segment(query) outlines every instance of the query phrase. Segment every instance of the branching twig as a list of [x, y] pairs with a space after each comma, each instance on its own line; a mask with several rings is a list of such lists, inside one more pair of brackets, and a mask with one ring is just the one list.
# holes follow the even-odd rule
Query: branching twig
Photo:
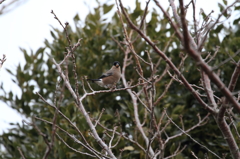
[[206, 32], [205, 30], [206, 33], [204, 37], [202, 38], [201, 42], [199, 42], [198, 48], [199, 52], [202, 48], [207, 38], [208, 33], [214, 28], [217, 23], [219, 23], [220, 18], [225, 14], [223, 13], [226, 13], [228, 9], [235, 5], [238, 1], [239, 3], [239, 0], [235, 0], [234, 2], [223, 10], [216, 20], [215, 23], [209, 22], [209, 26], [208, 24], [205, 28]]
[[[173, 158], [183, 151], [187, 146], [188, 145], [184, 145], [184, 146], [181, 150], [180, 147], [180, 143], [178, 147], [176, 150], [173, 154], [169, 156], [164, 158], [165, 159]], [[179, 149], [180, 149], [180, 150], [179, 151]]]
[[[127, 134], [121, 133], [116, 131], [115, 133], [119, 136], [120, 136], [129, 141], [133, 143], [134, 144], [135, 144], [145, 153], [146, 153], [146, 149], [140, 145], [137, 141], [135, 141], [131, 138], [126, 135]], [[113, 130], [108, 128], [104, 126], [100, 123], [97, 124], [100, 126], [105, 130], [110, 131], [108, 132], [113, 132]]]
[[6, 56], [7, 55], [3, 54], [3, 58], [1, 59], [0, 60], [0, 70], [1, 68], [3, 65], [3, 64], [6, 60]]
[[[219, 64], [216, 66], [212, 67], [212, 71], [216, 70], [217, 69], [221, 66], [225, 64], [229, 61], [231, 60], [231, 58], [227, 58], [227, 59], [223, 61]], [[234, 55], [232, 58], [233, 58], [239, 54], [240, 54], [240, 50], [238, 50]]]
[[[105, 143], [99, 136], [99, 135], [96, 130], [90, 118], [90, 117], [84, 107], [82, 103], [82, 100], [87, 97], [86, 96], [95, 94], [97, 92], [89, 93], [84, 94], [79, 100], [77, 95], [72, 88], [71, 85], [67, 79], [62, 71], [61, 67], [56, 63], [55, 59], [52, 59], [54, 64], [55, 64], [60, 75], [62, 77], [66, 84], [66, 86], [69, 91], [77, 104], [76, 104], [84, 116], [93, 134], [93, 135], [98, 142], [101, 147], [106, 150], [109, 156], [115, 159], [116, 158], [115, 156], [110, 149]], [[109, 89], [108, 91], [110, 91]]]
[[184, 47], [188, 53], [197, 63], [203, 70], [208, 76], [217, 86], [221, 92], [225, 95], [229, 102], [231, 102], [237, 111], [240, 113], [240, 106], [233, 97], [230, 91], [229, 90], [215, 73], [211, 70], [210, 66], [206, 64], [200, 55], [196, 50], [198, 49], [196, 48], [192, 48], [192, 47], [189, 43], [190, 38], [185, 18], [185, 12], [184, 7], [183, 0], [179, 0], [180, 2], [181, 18], [183, 26], [183, 27]]
[[[220, 159], [222, 158], [220, 157], [215, 153], [205, 146], [201, 144], [193, 138], [187, 133], [191, 130], [188, 129], [188, 130], [185, 131], [180, 128], [168, 115], [166, 112], [167, 119], [168, 118], [171, 122], [171, 123], [177, 127], [182, 133], [180, 134], [184, 134], [186, 135], [193, 141], [199, 145], [207, 150], [215, 156], [219, 158]], [[200, 124], [199, 122], [198, 124], [194, 126], [191, 128], [190, 129], [193, 129], [199, 126]], [[205, 121], [208, 117], [210, 114], [209, 114], [201, 121]], [[174, 137], [175, 138], [176, 135], [173, 136], [173, 137], [169, 137], [168, 140]]]
[[44, 138], [43, 139], [47, 146], [44, 154], [43, 159], [46, 159], [50, 153], [50, 152], [52, 148], [53, 147], [49, 144], [51, 144], [48, 140], [47, 135], [42, 132], [35, 123], [34, 119], [33, 118], [33, 123], [30, 123], [25, 120], [23, 120], [23, 123], [25, 123], [34, 127], [38, 133], [40, 135]]
[[61, 136], [57, 133], [56, 134], [56, 135], [64, 144], [65, 145], [72, 150], [77, 153], [92, 157], [96, 157], [100, 159], [102, 159], [102, 157], [94, 155], [84, 152], [79, 151], [68, 145]]
[[194, 96], [202, 106], [203, 106], [211, 112], [214, 112], [201, 98], [198, 94], [191, 86], [185, 78], [172, 62], [163, 52], [159, 50], [159, 49], [144, 33], [135, 26], [125, 11], [123, 6], [121, 2], [121, 0], [119, 0], [120, 4], [121, 10], [127, 20], [128, 24], [139, 34], [140, 34], [142, 38], [144, 38], [147, 43], [163, 58], [174, 71], [179, 77], [182, 81], [185, 86]]
[[[147, 137], [145, 132], [144, 131], [141, 123], [139, 118], [138, 111], [137, 97], [134, 95], [130, 89], [127, 89], [127, 91], [131, 97], [133, 105], [134, 111], [134, 119], [135, 117], [136, 126], [144, 140], [146, 145], [150, 142], [149, 141]], [[128, 85], [125, 77], [125, 73], [127, 65], [128, 59], [128, 55], [129, 51], [127, 50], [126, 49], [123, 63], [122, 72], [122, 77], [123, 85], [126, 87], [128, 87]], [[128, 37], [126, 30], [125, 30], [122, 18], [120, 14], [120, 12], [119, 8], [118, 8], [119, 16], [123, 26], [125, 37]], [[154, 154], [152, 147], [150, 147], [150, 156], [153, 156]], [[141, 65], [140, 67], [139, 65], [140, 71], [141, 75], [142, 73]], [[128, 49], [132, 51], [129, 46]], [[120, 3], [121, 6], [121, 1], [119, 1]], [[138, 66], [138, 64], [140, 65], [140, 63], [137, 63]], [[117, 0], [116, 3], [117, 5]], [[118, 7], [118, 5], [116, 6]], [[144, 88], [146, 88], [145, 86]]]
[[[219, 50], [220, 46], [217, 46], [216, 49], [215, 54], [214, 52], [213, 56], [209, 57], [211, 58], [205, 63], [208, 63], [212, 61], [215, 57]], [[206, 61], [207, 57], [206, 59], [203, 60]], [[209, 53], [209, 55], [210, 55], [210, 54]]]
[[109, 147], [112, 148], [112, 142], [114, 138], [117, 127], [118, 126], [115, 126], [112, 133], [112, 136], [109, 142]]
[[101, 118], [104, 111], [105, 111], [104, 107], [99, 115], [98, 119], [95, 121], [95, 123], [94, 127], [96, 127]]
[[[74, 135], [72, 135], [67, 131], [63, 129], [57, 125], [56, 126], [56, 127], [67, 135], [74, 141], [78, 143], [85, 148], [91, 152], [97, 157], [100, 158], [98, 157], [103, 155], [102, 154], [94, 149], [89, 145], [87, 145], [84, 143], [83, 143], [74, 137]], [[34, 117], [34, 118], [42, 121], [48, 124], [52, 125], [53, 123], [49, 121], [42, 119], [43, 118]], [[107, 157], [106, 155], [105, 157]]]
[[137, 98], [140, 102], [150, 114], [151, 111], [147, 106], [139, 97], [136, 92], [132, 91], [132, 92]]
[[[79, 41], [72, 47], [72, 51], [74, 52], [81, 44], [80, 41], [81, 43], [82, 38], [77, 40]], [[65, 61], [71, 54], [72, 53], [69, 49], [66, 55], [63, 60], [58, 64], [61, 65], [62, 65]]]
[[195, 159], [199, 159], [192, 150], [191, 153], [195, 158]]
[[[63, 25], [59, 19], [53, 11], [52, 9], [51, 12], [54, 16], [54, 17], [59, 23], [63, 28], [66, 35], [66, 37], [68, 41], [68, 46], [69, 46], [67, 50], [69, 53], [70, 51], [71, 58], [72, 56], [73, 67], [73, 71], [75, 82], [75, 92], [77, 96], [77, 99], [79, 99], [75, 102], [78, 102], [80, 98], [78, 91], [78, 79], [77, 70], [76, 61], [73, 48], [71, 42], [67, 29], [67, 26], [70, 24], [67, 22], [66, 21], [65, 26], [63, 26]], [[80, 45], [80, 40], [78, 40], [78, 41]], [[68, 55], [67, 53], [66, 58]]]
[[17, 7], [18, 7], [23, 4], [26, 0], [9, 0], [11, 1], [8, 0], [9, 3], [4, 3], [4, 5], [1, 5], [2, 3], [6, 1], [7, 0], [1, 0], [0, 3], [1, 6], [0, 11], [0, 15], [5, 14], [9, 12]]
[[[58, 111], [58, 112], [63, 118], [67, 120], [70, 125], [76, 130], [83, 140], [84, 141], [84, 145], [86, 145], [86, 148], [92, 151], [92, 152], [96, 152], [95, 151], [90, 145], [82, 133], [74, 123], [70, 121], [70, 119], [63, 114], [56, 106], [51, 104], [44, 99], [39, 93], [37, 93], [40, 98], [47, 104], [52, 107], [57, 111]], [[54, 124], [50, 122], [46, 122], [48, 123], [53, 125]], [[60, 128], [56, 125], [55, 123], [55, 127]], [[64, 130], [62, 129], [61, 129], [62, 131]], [[38, 117], [37, 119], [39, 119]]]
[[179, 39], [181, 39], [182, 42], [183, 37], [181, 32], [180, 32], [179, 28], [176, 23], [173, 22], [170, 16], [163, 8], [158, 1], [159, 0], [154, 0], [156, 4], [161, 10], [164, 14], [165, 16], [169, 21], [172, 26], [176, 32], [177, 35]]
[[240, 60], [239, 60], [232, 75], [230, 82], [228, 86], [228, 89], [232, 92], [233, 92], [237, 83], [238, 77], [239, 79], [240, 71]]

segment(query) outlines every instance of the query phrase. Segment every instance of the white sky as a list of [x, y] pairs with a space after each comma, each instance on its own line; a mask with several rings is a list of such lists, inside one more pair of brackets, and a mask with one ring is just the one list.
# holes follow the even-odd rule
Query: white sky
[[[21, 93], [19, 88], [14, 85], [11, 81], [11, 76], [5, 71], [5, 67], [15, 72], [16, 67], [19, 63], [24, 64], [24, 60], [23, 55], [19, 48], [20, 47], [28, 50], [32, 49], [34, 53], [39, 47], [43, 46], [44, 39], [53, 40], [50, 36], [51, 25], [56, 28], [61, 28], [59, 24], [53, 17], [53, 16], [49, 11], [53, 10], [57, 16], [63, 23], [68, 22], [73, 25], [73, 17], [78, 13], [82, 21], [90, 10], [97, 6], [95, 0], [28, 0], [27, 2], [6, 14], [0, 16], [0, 23], [1, 27], [0, 32], [0, 58], [2, 58], [2, 54], [6, 54], [7, 60], [0, 71], [0, 83], [4, 82], [3, 83], [5, 91], [13, 90], [17, 93]], [[4, 103], [0, 101], [0, 134], [4, 131], [11, 127], [9, 124], [11, 122], [21, 122], [22, 116], [8, 106]], [[214, 15], [217, 16], [219, 12], [217, 5], [218, 0], [197, 0], [198, 9], [203, 8], [206, 13], [209, 13], [210, 11], [215, 9]], [[134, 6], [136, 0], [122, 0], [123, 4], [130, 6]], [[106, 2], [106, 1], [114, 4], [115, 0], [99, 0], [102, 2]], [[161, 3], [165, 3], [165, 6], [168, 6], [168, 0], [160, 0]], [[146, 0], [138, 0], [142, 2], [142, 6], [146, 6], [145, 5]], [[154, 6], [154, 2], [150, 2], [150, 6]], [[4, 5], [4, 1], [0, 6]], [[228, 2], [230, 3], [234, 0]], [[2, 93], [0, 89], [0, 94]]]

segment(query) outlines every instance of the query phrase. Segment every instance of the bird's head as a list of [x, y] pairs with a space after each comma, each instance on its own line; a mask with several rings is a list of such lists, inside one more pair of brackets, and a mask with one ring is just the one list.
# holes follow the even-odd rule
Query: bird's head
[[117, 61], [116, 60], [113, 64], [117, 69], [120, 65], [121, 64]]

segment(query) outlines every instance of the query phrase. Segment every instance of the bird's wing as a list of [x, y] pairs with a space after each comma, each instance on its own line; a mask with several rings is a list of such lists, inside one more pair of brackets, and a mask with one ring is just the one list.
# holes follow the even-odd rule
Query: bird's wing
[[99, 79], [101, 79], [107, 77], [114, 75], [113, 74], [113, 73], [109, 71], [105, 73], [100, 76]]

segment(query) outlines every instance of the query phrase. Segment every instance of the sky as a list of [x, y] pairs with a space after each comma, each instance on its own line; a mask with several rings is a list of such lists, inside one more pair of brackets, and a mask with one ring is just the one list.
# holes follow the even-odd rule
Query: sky
[[[50, 12], [53, 10], [62, 23], [69, 22], [70, 25], [73, 25], [73, 17], [78, 13], [82, 21], [84, 21], [85, 16], [97, 6], [96, 0], [28, 0], [23, 4], [18, 6], [9, 12], [0, 16], [0, 22], [1, 26], [0, 33], [0, 59], [4, 53], [7, 57], [7, 60], [4, 64], [0, 71], [0, 83], [3, 83], [4, 90], [8, 92], [13, 89], [16, 94], [20, 95], [21, 93], [20, 89], [12, 82], [13, 77], [7, 73], [6, 68], [14, 72], [16, 70], [16, 66], [20, 63], [22, 65], [25, 63], [23, 55], [19, 48], [23, 48], [29, 51], [32, 50], [34, 52], [43, 45], [44, 40], [52, 41], [50, 34], [50, 30], [52, 30], [52, 27], [61, 29], [61, 27]], [[6, 132], [8, 128], [11, 128], [10, 122], [14, 123], [19, 122], [20, 124], [24, 117], [11, 108], [11, 107], [0, 101], [0, 135], [4, 131]], [[212, 10], [217, 10], [213, 13], [216, 18], [219, 12], [217, 2], [220, 0], [197, 0], [197, 13], [202, 7], [207, 14]], [[135, 0], [122, 0], [123, 4], [132, 8], [135, 4]], [[101, 2], [115, 3], [115, 0], [98, 0]], [[168, 5], [168, 0], [160, 1], [166, 8]], [[146, 0], [139, 0], [142, 4], [142, 8], [144, 8]], [[149, 7], [154, 6], [154, 2], [152, 0]], [[0, 90], [0, 94], [3, 95], [2, 90]], [[4, 1], [0, 6], [4, 5]], [[112, 11], [116, 11], [115, 7]], [[229, 3], [234, 0], [230, 0]], [[189, 19], [191, 16], [190, 12]]]

